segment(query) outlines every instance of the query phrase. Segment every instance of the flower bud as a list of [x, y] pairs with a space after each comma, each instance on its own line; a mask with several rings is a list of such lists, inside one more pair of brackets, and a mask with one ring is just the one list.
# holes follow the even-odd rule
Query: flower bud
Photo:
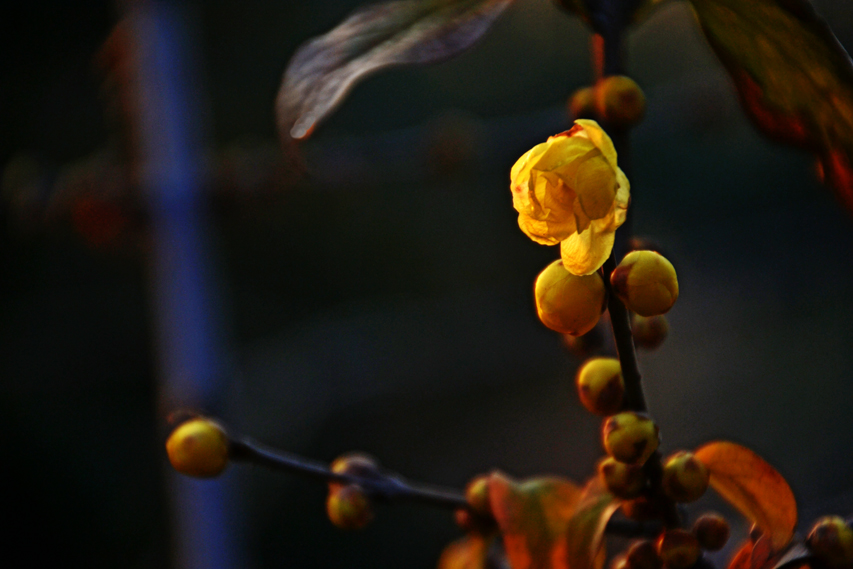
[[326, 505], [329, 518], [332, 523], [341, 529], [350, 530], [363, 528], [373, 518], [369, 498], [358, 485], [351, 484], [340, 486], [330, 489]]
[[628, 569], [661, 569], [663, 564], [657, 550], [656, 544], [649, 540], [640, 540], [634, 542], [629, 548], [626, 553]]
[[166, 443], [166, 449], [172, 466], [179, 472], [185, 475], [204, 478], [217, 476], [224, 470], [228, 463], [228, 439], [222, 427], [210, 419], [199, 417], [185, 422], [178, 426], [169, 437]]
[[656, 542], [658, 553], [665, 566], [670, 569], [686, 569], [694, 565], [699, 558], [701, 552], [697, 538], [691, 533], [685, 530], [679, 529], [670, 529], [663, 532]]
[[[345, 454], [335, 459], [331, 464], [330, 469], [333, 473], [340, 474], [345, 474], [365, 479], [377, 480], [382, 478], [377, 462], [371, 457], [362, 453], [354, 452]], [[337, 482], [329, 482], [330, 493], [331, 492], [345, 485]]]
[[680, 451], [668, 457], [664, 464], [663, 469], [662, 485], [665, 492], [676, 501], [682, 503], [697, 501], [706, 491], [710, 480], [710, 474], [704, 464], [691, 453], [686, 451]]
[[853, 529], [840, 516], [826, 516], [818, 520], [813, 527], [806, 540], [808, 546], [819, 559], [831, 567], [840, 567], [853, 564]]
[[598, 321], [604, 309], [606, 299], [604, 284], [598, 273], [582, 276], [573, 275], [564, 268], [561, 261], [556, 260], [540, 273], [535, 282], [535, 296], [537, 312], [541, 321], [549, 328], [558, 332], [571, 334], [577, 336], [590, 331]]
[[580, 400], [587, 410], [597, 415], [610, 415], [620, 410], [622, 406], [624, 391], [624, 381], [622, 376], [620, 362], [614, 358], [600, 357], [587, 360], [579, 369], [576, 376], [576, 383]]
[[634, 341], [636, 347], [648, 350], [653, 350], [660, 346], [666, 338], [669, 332], [669, 325], [665, 315], [658, 315], [647, 317], [634, 314], [632, 325], [632, 333]]
[[625, 128], [637, 124], [644, 116], [646, 103], [644, 94], [635, 81], [625, 76], [608, 76], [597, 83], [594, 90], [596, 110], [605, 122], [617, 128]]
[[484, 475], [480, 475], [471, 480], [466, 487], [465, 494], [466, 501], [474, 512], [481, 516], [488, 517], [492, 516], [492, 512], [489, 495], [488, 476]]
[[659, 446], [659, 428], [646, 414], [634, 412], [623, 412], [608, 418], [603, 424], [603, 442], [606, 452], [619, 462], [643, 465]]
[[728, 540], [730, 533], [730, 526], [728, 522], [722, 515], [713, 512], [701, 515], [694, 523], [692, 530], [702, 548], [709, 551], [717, 551], [723, 548]]
[[575, 91], [569, 99], [568, 108], [571, 120], [580, 119], [594, 119], [596, 116], [596, 111], [594, 91], [593, 87], [585, 87]]
[[665, 313], [671, 308], [678, 296], [678, 283], [674, 267], [666, 258], [652, 251], [633, 251], [624, 257], [622, 261], [611, 274], [610, 278], [614, 291], [630, 310], [647, 317]]
[[606, 457], [599, 462], [598, 469], [599, 476], [609, 491], [618, 497], [624, 499], [630, 499], [639, 496], [645, 487], [646, 478], [641, 465], [627, 464], [618, 461], [611, 457]]

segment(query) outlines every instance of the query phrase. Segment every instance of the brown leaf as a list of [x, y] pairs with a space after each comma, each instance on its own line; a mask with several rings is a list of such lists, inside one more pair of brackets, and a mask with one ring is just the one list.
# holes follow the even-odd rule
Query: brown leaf
[[276, 101], [277, 122], [282, 139], [307, 137], [316, 125], [336, 107], [357, 82], [369, 74], [388, 67], [406, 64], [425, 64], [449, 58], [465, 50], [481, 37], [512, 0], [401, 0], [394, 2], [366, 6], [357, 10], [329, 33], [311, 40], [299, 48], [286, 70]]
[[486, 569], [489, 550], [493, 538], [473, 533], [451, 543], [444, 549], [438, 562], [437, 569]]
[[772, 138], [814, 151], [818, 155], [825, 180], [831, 184], [847, 208], [853, 209], [853, 78], [853, 63], [826, 23], [814, 10], [808, 0], [690, 0], [707, 39], [733, 78], [745, 110], [759, 129]]
[[569, 481], [554, 478], [541, 478], [518, 484], [499, 473], [492, 473], [489, 482], [489, 490], [492, 509], [503, 536], [507, 556], [513, 569], [600, 569], [604, 561], [602, 542], [606, 524], [620, 504], [606, 489], [596, 476], [582, 490]]
[[695, 456], [704, 463], [710, 472], [710, 485], [726, 500], [757, 525], [770, 539], [772, 553], [780, 552], [791, 541], [797, 520], [797, 511], [795, 499], [791, 488], [782, 476], [764, 460], [748, 448], [727, 441], [718, 441], [704, 445], [695, 452]]

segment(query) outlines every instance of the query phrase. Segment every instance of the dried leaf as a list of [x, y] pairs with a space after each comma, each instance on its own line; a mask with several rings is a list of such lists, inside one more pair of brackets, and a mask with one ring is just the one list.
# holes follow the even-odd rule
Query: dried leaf
[[489, 477], [489, 492], [491, 507], [503, 536], [505, 550], [512, 569], [539, 569], [567, 567], [564, 561], [567, 548], [566, 532], [582, 495], [581, 489], [571, 482], [556, 478], [540, 478], [521, 483], [516, 483], [501, 473], [495, 472]]
[[757, 525], [770, 539], [773, 553], [779, 552], [790, 543], [797, 520], [797, 511], [795, 499], [791, 488], [782, 476], [764, 460], [748, 448], [727, 441], [716, 441], [703, 446], [695, 452], [695, 456], [704, 463], [710, 472], [710, 485], [726, 500]]
[[277, 121], [282, 139], [307, 137], [316, 125], [338, 105], [355, 84], [369, 74], [388, 67], [406, 64], [425, 64], [449, 58], [465, 50], [481, 37], [512, 0], [402, 0], [394, 2], [366, 6], [357, 10], [329, 33], [311, 40], [299, 48], [286, 70], [276, 101]]
[[824, 175], [849, 210], [853, 208], [853, 76], [853, 63], [826, 23], [814, 10], [808, 0], [691, 0], [703, 30], [710, 44], [734, 79], [743, 107], [759, 129], [772, 138], [817, 152]]
[[542, 478], [519, 484], [510, 480], [500, 473], [493, 473], [489, 481], [489, 488], [491, 505], [503, 536], [507, 556], [513, 569], [601, 569], [605, 557], [602, 546], [605, 526], [620, 504], [595, 476], [582, 491], [571, 482], [555, 478]]
[[493, 538], [473, 533], [451, 543], [444, 549], [438, 562], [437, 569], [486, 569], [488, 560], [489, 548]]

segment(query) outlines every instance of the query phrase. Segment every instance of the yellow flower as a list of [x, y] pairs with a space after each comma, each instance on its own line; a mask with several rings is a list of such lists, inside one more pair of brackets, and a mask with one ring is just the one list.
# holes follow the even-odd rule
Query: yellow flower
[[594, 273], [609, 256], [612, 249], [616, 230], [625, 220], [630, 197], [628, 180], [617, 164], [617, 155], [611, 140], [596, 122], [591, 120], [577, 120], [571, 130], [549, 137], [548, 141], [538, 145], [526, 153], [516, 162], [511, 171], [511, 186], [514, 207], [519, 213], [519, 226], [533, 241], [548, 245], [561, 244], [561, 256], [566, 269], [577, 276]]

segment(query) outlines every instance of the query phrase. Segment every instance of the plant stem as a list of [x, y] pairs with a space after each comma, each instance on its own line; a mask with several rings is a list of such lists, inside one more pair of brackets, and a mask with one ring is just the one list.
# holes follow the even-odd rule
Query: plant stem
[[[346, 484], [357, 484], [373, 498], [383, 501], [403, 501], [416, 502], [453, 510], [470, 507], [461, 491], [408, 482], [398, 475], [380, 471], [375, 477], [366, 477], [332, 472], [326, 464], [264, 446], [247, 439], [231, 439], [229, 446], [229, 458], [234, 461], [254, 464], [275, 470], [298, 474], [324, 482], [332, 482]], [[653, 537], [659, 533], [661, 525], [654, 523], [644, 523], [631, 520], [611, 519], [606, 528], [607, 534], [625, 537]]]
[[[625, 254], [631, 229], [631, 216], [629, 208], [629, 215], [622, 227], [617, 232], [617, 238], [610, 256], [602, 268], [602, 276], [608, 295], [608, 306], [616, 347], [625, 385], [624, 409], [639, 412], [648, 412], [630, 324], [630, 316], [626, 307], [614, 292], [609, 278], [616, 266], [616, 255]], [[595, 25], [597, 34], [593, 39], [592, 50], [597, 80], [612, 75], [625, 73], [623, 36], [629, 18], [630, 0], [598, 0], [602, 9]], [[661, 505], [663, 522], [666, 527], [677, 527], [681, 525], [681, 518], [676, 503], [664, 493], [661, 484], [663, 469], [661, 452], [657, 450], [644, 465], [644, 470], [649, 481], [650, 489], [647, 496]], [[604, 129], [609, 131], [619, 158], [619, 166], [630, 180], [630, 140], [628, 129], [615, 129], [606, 124]], [[632, 199], [635, 191], [632, 187]]]

